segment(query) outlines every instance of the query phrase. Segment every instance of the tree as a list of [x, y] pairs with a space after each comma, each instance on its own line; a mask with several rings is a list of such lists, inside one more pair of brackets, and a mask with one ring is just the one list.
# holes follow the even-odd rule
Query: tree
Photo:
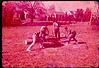
[[13, 17], [15, 8], [15, 4], [11, 2], [7, 2], [3, 11], [5, 12], [3, 15], [5, 14], [5, 25], [11, 25], [13, 23], [12, 19], [13, 21]]

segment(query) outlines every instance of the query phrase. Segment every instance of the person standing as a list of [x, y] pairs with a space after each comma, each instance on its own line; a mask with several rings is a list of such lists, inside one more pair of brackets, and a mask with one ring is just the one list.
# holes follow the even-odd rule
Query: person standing
[[60, 39], [60, 31], [59, 27], [60, 29], [60, 25], [56, 20], [53, 24], [53, 28], [54, 32], [56, 38]]

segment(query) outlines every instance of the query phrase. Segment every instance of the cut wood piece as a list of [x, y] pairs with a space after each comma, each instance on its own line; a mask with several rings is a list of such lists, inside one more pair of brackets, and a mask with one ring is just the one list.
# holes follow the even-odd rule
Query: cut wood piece
[[32, 43], [34, 41], [32, 39], [28, 39], [26, 40], [25, 41], [26, 46], [27, 45]]
[[70, 39], [62, 38], [64, 39], [60, 39], [60, 42], [68, 42], [69, 40]]

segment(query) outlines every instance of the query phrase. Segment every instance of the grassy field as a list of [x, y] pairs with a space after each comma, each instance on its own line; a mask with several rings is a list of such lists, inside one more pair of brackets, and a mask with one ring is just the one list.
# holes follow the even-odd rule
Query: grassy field
[[[35, 44], [35, 45], [32, 49], [32, 51], [28, 52], [26, 50], [29, 45], [25, 45], [23, 41], [27, 39], [28, 34], [33, 33], [39, 31], [39, 30], [41, 26], [25, 26], [9, 27], [2, 27], [2, 65], [4, 68], [13, 67], [23, 67], [27, 68], [32, 67], [64, 67], [97, 67], [99, 62], [99, 30], [95, 30], [89, 25], [84, 22], [83, 22], [79, 24], [66, 25], [70, 28], [77, 31], [77, 35], [76, 37], [78, 41], [80, 43], [76, 45], [71, 43], [69, 45], [65, 45], [60, 47], [52, 48], [54, 47], [50, 48], [39, 49], [39, 43]], [[50, 35], [52, 32], [52, 26], [48, 26], [48, 28], [50, 32]], [[64, 24], [61, 28], [61, 33], [64, 32], [64, 26], [65, 26]]]

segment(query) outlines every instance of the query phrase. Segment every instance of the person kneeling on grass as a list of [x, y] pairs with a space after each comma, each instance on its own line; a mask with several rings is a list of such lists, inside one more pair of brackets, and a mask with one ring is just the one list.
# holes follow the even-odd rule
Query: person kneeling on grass
[[72, 31], [69, 35], [68, 39], [69, 37], [68, 44], [69, 44], [72, 38], [77, 44], [77, 41], [75, 37], [76, 35], [76, 31]]
[[42, 44], [42, 43], [46, 41], [46, 37], [49, 33], [49, 31], [47, 27], [48, 26], [42, 26], [40, 30], [40, 38], [41, 44], [40, 48], [44, 48]]
[[49, 30], [48, 30], [47, 26], [42, 26], [40, 30], [40, 36], [43, 40], [43, 41], [47, 40], [44, 38], [49, 34]]

